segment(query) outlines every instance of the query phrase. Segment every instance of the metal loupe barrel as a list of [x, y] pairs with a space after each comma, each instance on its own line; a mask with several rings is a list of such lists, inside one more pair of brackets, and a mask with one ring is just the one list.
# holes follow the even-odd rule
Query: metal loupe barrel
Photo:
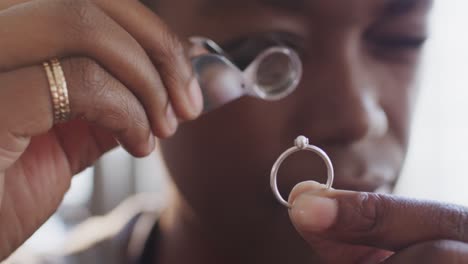
[[261, 53], [246, 70], [244, 74], [247, 81], [251, 81], [253, 93], [260, 98], [267, 100], [279, 100], [289, 95], [297, 88], [302, 76], [302, 63], [297, 53], [291, 49], [284, 47], [272, 47]]
[[267, 49], [258, 55], [248, 67], [243, 72], [229, 60], [224, 56], [218, 53], [211, 53], [198, 56], [192, 59], [195, 75], [199, 82], [203, 94], [205, 106], [203, 111], [205, 112], [239, 98], [245, 95], [251, 96], [265, 100], [278, 100], [283, 98], [292, 93], [297, 87], [302, 76], [302, 63], [297, 53], [290, 48], [277, 46]]

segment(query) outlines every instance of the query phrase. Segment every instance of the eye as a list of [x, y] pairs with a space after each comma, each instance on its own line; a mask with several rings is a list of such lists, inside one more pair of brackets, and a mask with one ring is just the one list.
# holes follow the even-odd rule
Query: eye
[[398, 35], [390, 35], [386, 36], [377, 36], [369, 37], [367, 41], [371, 41], [375, 45], [385, 49], [404, 50], [418, 50], [423, 47], [423, 46], [426, 41], [426, 37]]
[[376, 56], [383, 59], [394, 62], [407, 63], [414, 62], [418, 58], [425, 43], [428, 37], [422, 35], [403, 33], [405, 34], [390, 33], [388, 34], [381, 33], [377, 34], [369, 34], [364, 37], [369, 46], [372, 53]]
[[275, 46], [286, 46], [293, 49], [301, 55], [303, 50], [302, 45], [303, 41], [300, 37], [290, 33], [284, 32], [266, 32], [262, 33], [252, 34], [222, 44], [221, 46], [225, 52], [229, 55], [230, 59], [242, 70], [246, 68], [255, 58], [259, 54], [267, 48]]

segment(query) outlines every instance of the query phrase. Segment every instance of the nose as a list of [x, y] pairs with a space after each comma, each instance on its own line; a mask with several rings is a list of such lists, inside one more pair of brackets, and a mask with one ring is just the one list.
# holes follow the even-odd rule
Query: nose
[[370, 137], [380, 137], [387, 133], [388, 127], [388, 119], [379, 99], [379, 93], [375, 76], [371, 75], [372, 70], [360, 55], [358, 50], [350, 45], [344, 45], [338, 48], [330, 49], [324, 53], [316, 60], [305, 66], [305, 77], [299, 93], [300, 109], [302, 118], [301, 123], [306, 131], [314, 140], [324, 144], [351, 144]]

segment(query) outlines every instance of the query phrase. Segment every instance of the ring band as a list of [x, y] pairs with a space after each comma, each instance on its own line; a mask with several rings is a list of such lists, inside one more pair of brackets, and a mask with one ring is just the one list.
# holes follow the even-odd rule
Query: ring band
[[59, 61], [59, 60], [54, 58], [48, 62], [43, 63], [47, 76], [49, 82], [52, 102], [53, 105], [54, 123], [62, 123], [68, 121], [70, 118], [71, 111], [70, 106], [67, 85], [63, 70]]
[[299, 136], [294, 142], [295, 146], [287, 150], [277, 159], [272, 168], [270, 176], [270, 185], [274, 195], [279, 202], [287, 208], [291, 208], [291, 204], [286, 201], [281, 195], [278, 188], [277, 181], [277, 175], [280, 167], [284, 160], [292, 154], [301, 150], [305, 150], [313, 152], [321, 157], [325, 163], [327, 167], [327, 179], [326, 188], [330, 189], [332, 186], [334, 178], [334, 172], [333, 165], [329, 157], [323, 150], [316, 146], [309, 145], [309, 140], [303, 136]]

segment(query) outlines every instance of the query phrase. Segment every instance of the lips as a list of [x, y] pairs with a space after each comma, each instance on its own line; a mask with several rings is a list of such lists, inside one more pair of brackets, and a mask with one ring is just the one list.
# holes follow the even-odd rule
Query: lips
[[[354, 164], [345, 166], [339, 162], [335, 162], [335, 179], [333, 184], [333, 188], [337, 189], [370, 192], [382, 192], [383, 189], [387, 192], [392, 189], [398, 177], [398, 173], [396, 169], [384, 169], [389, 165], [381, 166], [380, 169], [376, 169], [375, 166], [370, 167], [365, 164]], [[316, 173], [317, 177], [311, 176], [311, 169], [303, 169], [290, 172], [293, 175], [300, 175], [300, 178], [294, 178], [295, 182], [290, 185], [294, 185], [301, 181], [310, 180], [314, 180], [323, 183], [327, 180], [324, 178], [325, 172], [323, 172], [319, 169], [320, 172]]]
[[[333, 164], [335, 173], [333, 188], [338, 189], [368, 192], [383, 192], [388, 193], [392, 191], [398, 178], [405, 156], [405, 147], [390, 133], [381, 138], [366, 138], [358, 142], [351, 144], [346, 144], [322, 145], [315, 142], [310, 143], [320, 147], [328, 154]], [[300, 182], [313, 180], [321, 183], [325, 183], [327, 179], [326, 167], [321, 158], [309, 152], [297, 152], [283, 163], [278, 175], [278, 185], [282, 194], [286, 197], [289, 191]]]
[[377, 180], [380, 178], [377, 174], [375, 177], [376, 180], [374, 181], [363, 180], [351, 177], [343, 178], [337, 178], [333, 186], [335, 189], [350, 190], [364, 192], [376, 192], [380, 190], [392, 189], [394, 184], [395, 183], [387, 181], [385, 182]]
[[[358, 152], [353, 149], [334, 151], [326, 150], [329, 154], [334, 166], [335, 172], [335, 179], [333, 184], [333, 188], [338, 189], [371, 192], [386, 190], [387, 192], [393, 188], [398, 177], [401, 166], [403, 162], [403, 156], [399, 152], [387, 151], [391, 148], [389, 148], [378, 151], [362, 151], [362, 149]], [[282, 181], [281, 185], [285, 185], [286, 188], [291, 188], [299, 182], [310, 180], [314, 180], [322, 183], [326, 183], [326, 173], [325, 166], [319, 158], [315, 157], [311, 157], [309, 152], [307, 156], [298, 156], [288, 164], [285, 164], [284, 170], [280, 172], [279, 181]]]
[[348, 152], [332, 153], [332, 158], [335, 168], [335, 180], [333, 188], [340, 189], [371, 192], [380, 191], [384, 189], [393, 189], [403, 162], [404, 157], [400, 151], [393, 151], [390, 148], [369, 152], [371, 151], [362, 151], [358, 152], [352, 151]]

